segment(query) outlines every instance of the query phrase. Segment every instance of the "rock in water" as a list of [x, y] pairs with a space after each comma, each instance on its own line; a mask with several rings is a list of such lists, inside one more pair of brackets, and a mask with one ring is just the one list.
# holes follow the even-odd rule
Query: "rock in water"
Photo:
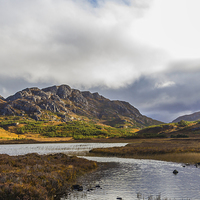
[[174, 175], [175, 173], [175, 175], [179, 172], [175, 169], [173, 172]]
[[72, 190], [83, 191], [83, 187], [80, 185], [73, 185], [72, 188]]

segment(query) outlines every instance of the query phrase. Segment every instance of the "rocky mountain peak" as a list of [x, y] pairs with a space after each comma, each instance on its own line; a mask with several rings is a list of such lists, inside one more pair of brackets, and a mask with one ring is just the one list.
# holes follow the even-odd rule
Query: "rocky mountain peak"
[[83, 116], [93, 119], [101, 120], [104, 124], [111, 124], [128, 121], [133, 124], [141, 124], [141, 126], [145, 126], [153, 124], [161, 123], [145, 116], [141, 115], [138, 109], [137, 109], [128, 103], [123, 101], [112, 101], [102, 96], [97, 93], [92, 93], [88, 91], [82, 92], [67, 85], [62, 85], [58, 86], [53, 86], [42, 89], [35, 87], [22, 90], [4, 100], [2, 97], [0, 104], [0, 113], [4, 115], [18, 115], [20, 116], [27, 115], [37, 120], [43, 119], [47, 120], [50, 119], [48, 112], [55, 113], [53, 117], [57, 120], [67, 120], [72, 119], [74, 114], [76, 115]]

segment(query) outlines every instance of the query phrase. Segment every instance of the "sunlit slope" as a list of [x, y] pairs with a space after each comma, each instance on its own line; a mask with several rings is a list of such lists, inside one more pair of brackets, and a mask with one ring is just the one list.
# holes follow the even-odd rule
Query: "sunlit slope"
[[164, 124], [153, 126], [148, 127], [141, 130], [136, 133], [137, 137], [147, 137], [149, 138], [156, 137], [167, 138], [165, 137], [178, 138], [197, 137], [199, 137], [200, 135], [200, 121], [187, 121], [181, 120], [180, 122], [174, 123]]

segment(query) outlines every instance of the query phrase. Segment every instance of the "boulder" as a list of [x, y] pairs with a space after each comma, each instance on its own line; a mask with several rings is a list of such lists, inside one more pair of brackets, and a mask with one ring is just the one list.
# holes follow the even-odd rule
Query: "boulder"
[[179, 173], [178, 172], [176, 169], [173, 171], [173, 175], [174, 173], [175, 175]]
[[62, 99], [69, 99], [67, 98], [71, 95], [72, 91], [72, 90], [69, 86], [65, 85], [60, 85], [62, 86], [59, 86], [56, 94]]
[[73, 90], [71, 95], [69, 99], [75, 103], [77, 104], [81, 104], [87, 106], [88, 106], [88, 101], [87, 100], [82, 94], [79, 90]]
[[53, 86], [51, 87], [50, 87], [42, 89], [44, 92], [49, 92], [53, 95], [56, 95], [57, 94], [58, 86]]
[[73, 185], [72, 188], [72, 190], [83, 191], [83, 186], [79, 185]]

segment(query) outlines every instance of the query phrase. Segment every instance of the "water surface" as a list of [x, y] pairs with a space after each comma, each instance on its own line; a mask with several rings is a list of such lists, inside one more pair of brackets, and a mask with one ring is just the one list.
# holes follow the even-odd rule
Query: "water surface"
[[65, 153], [69, 155], [86, 155], [89, 151], [90, 150], [94, 148], [111, 147], [116, 146], [114, 147], [124, 146], [128, 143], [44, 143], [42, 144], [16, 144], [4, 145], [0, 145], [0, 154], [17, 155], [22, 155], [30, 153], [46, 154], [57, 153]]
[[[170, 199], [183, 200], [190, 199], [195, 200], [200, 199], [200, 169], [193, 166], [188, 166], [184, 167], [179, 163], [142, 159], [134, 159], [110, 157], [93, 157], [85, 156], [91, 148], [103, 147], [124, 146], [127, 144], [125, 143], [49, 143], [43, 144], [24, 144], [0, 145], [0, 154], [17, 155], [21, 155], [29, 153], [47, 154], [52, 153], [65, 153], [69, 155], [79, 155], [85, 158], [103, 163], [103, 162], [107, 163], [102, 169], [87, 175], [79, 180], [85, 189], [81, 192], [74, 192], [62, 198], [62, 200], [75, 200], [79, 199], [88, 200], [114, 200], [121, 197], [123, 200], [146, 199], [152, 200], [155, 199]], [[180, 172], [176, 176], [172, 173], [174, 168]], [[98, 185], [101, 187], [96, 187]]]
[[[195, 199], [200, 199], [200, 169], [193, 166], [185, 167], [181, 164], [169, 162], [161, 161], [139, 159], [135, 159], [100, 157], [87, 157], [87, 159], [94, 160], [100, 162], [105, 162], [109, 163], [109, 167], [107, 169], [93, 173], [88, 181], [83, 182], [84, 188], [85, 189], [82, 193], [76, 192], [65, 198], [66, 199], [75, 200], [73, 199], [102, 200], [113, 200], [118, 198], [116, 197], [120, 197], [125, 200], [144, 199], [174, 199], [178, 200]], [[172, 173], [175, 168], [180, 172], [176, 175]], [[96, 185], [100, 185], [102, 189], [95, 188]], [[89, 191], [86, 190], [92, 188], [95, 190]]]

